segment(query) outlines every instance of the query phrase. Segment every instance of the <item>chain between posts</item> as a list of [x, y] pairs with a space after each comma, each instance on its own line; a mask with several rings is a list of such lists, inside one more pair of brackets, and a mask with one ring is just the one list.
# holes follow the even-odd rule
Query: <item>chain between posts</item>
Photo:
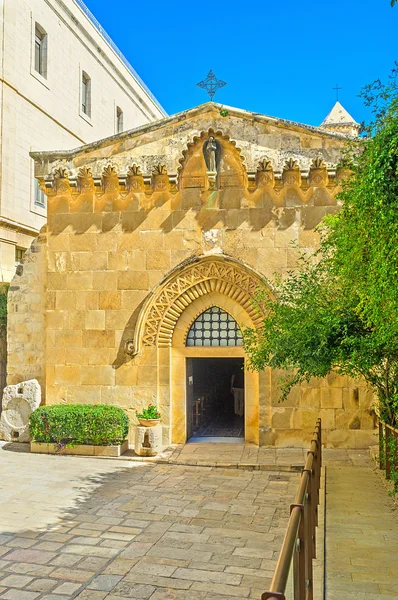
[[316, 527], [318, 523], [318, 507], [320, 499], [320, 483], [322, 460], [322, 436], [321, 419], [318, 419], [302, 473], [298, 490], [294, 502], [290, 507], [290, 517], [276, 567], [269, 591], [262, 593], [262, 600], [286, 600], [286, 589], [293, 560], [293, 576], [294, 600], [313, 600], [313, 560], [316, 556]]

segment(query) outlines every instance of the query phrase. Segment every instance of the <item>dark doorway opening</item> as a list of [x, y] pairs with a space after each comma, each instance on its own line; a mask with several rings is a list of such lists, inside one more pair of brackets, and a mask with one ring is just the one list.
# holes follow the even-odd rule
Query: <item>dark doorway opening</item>
[[187, 358], [187, 440], [191, 438], [201, 438], [205, 441], [214, 438], [244, 439], [244, 358]]

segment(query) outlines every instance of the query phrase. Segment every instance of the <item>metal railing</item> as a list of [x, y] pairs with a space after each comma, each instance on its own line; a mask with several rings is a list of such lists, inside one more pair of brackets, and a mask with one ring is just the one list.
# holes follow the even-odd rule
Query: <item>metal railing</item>
[[393, 479], [392, 475], [395, 475], [398, 471], [398, 430], [391, 426], [379, 420], [379, 467], [381, 470], [385, 470], [385, 476], [387, 480]]
[[299, 488], [294, 501], [290, 508], [290, 517], [285, 536], [269, 591], [262, 593], [262, 600], [285, 600], [287, 597], [286, 593], [291, 570], [293, 566], [293, 592], [291, 597], [295, 600], [313, 600], [313, 560], [316, 556], [316, 527], [318, 523], [318, 508], [320, 496], [320, 482], [322, 459], [322, 442], [321, 419], [317, 420], [314, 434], [301, 477]]

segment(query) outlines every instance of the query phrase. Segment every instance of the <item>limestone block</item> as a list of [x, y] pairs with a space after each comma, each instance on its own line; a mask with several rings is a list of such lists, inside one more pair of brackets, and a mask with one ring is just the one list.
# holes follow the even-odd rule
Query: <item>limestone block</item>
[[320, 404], [320, 392], [319, 388], [301, 388], [300, 406], [304, 407], [319, 408]]
[[138, 271], [134, 272], [130, 271], [123, 272], [118, 272], [118, 290], [125, 290], [129, 289], [134, 290], [145, 290], [149, 288], [149, 281], [148, 272], [144, 271]]
[[341, 388], [323, 388], [321, 392], [321, 408], [328, 409], [334, 408], [337, 409], [341, 409], [343, 405], [343, 394]]
[[0, 420], [0, 439], [7, 441], [14, 441], [27, 442], [30, 440], [29, 431], [29, 417], [32, 412], [40, 406], [41, 400], [41, 389], [37, 380], [34, 379], [14, 385], [7, 386], [4, 390], [2, 404], [3, 408]]
[[105, 310], [88, 310], [85, 315], [85, 328], [88, 330], [105, 330]]
[[155, 456], [162, 451], [162, 427], [160, 424], [154, 427], [145, 427], [137, 426], [135, 432], [135, 439], [134, 450], [137, 455], [142, 456]]
[[170, 251], [163, 251], [152, 250], [148, 251], [146, 259], [146, 266], [147, 270], [170, 270]]
[[272, 415], [271, 419], [272, 427], [278, 429], [289, 429], [291, 426], [291, 421], [293, 408], [272, 408]]
[[99, 299], [99, 308], [102, 310], [119, 310], [121, 306], [121, 295], [119, 291], [106, 291], [100, 292]]

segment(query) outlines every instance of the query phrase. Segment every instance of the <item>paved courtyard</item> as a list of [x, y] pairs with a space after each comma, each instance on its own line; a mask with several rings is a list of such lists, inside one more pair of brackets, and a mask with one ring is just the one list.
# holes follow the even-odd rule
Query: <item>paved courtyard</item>
[[297, 489], [299, 475], [295, 473], [156, 464], [62, 456], [34, 455], [15, 451], [15, 445], [0, 446], [0, 600], [68, 600], [74, 598], [94, 600], [129, 598], [143, 600], [183, 600], [260, 598], [270, 582], [288, 518], [288, 507]]

